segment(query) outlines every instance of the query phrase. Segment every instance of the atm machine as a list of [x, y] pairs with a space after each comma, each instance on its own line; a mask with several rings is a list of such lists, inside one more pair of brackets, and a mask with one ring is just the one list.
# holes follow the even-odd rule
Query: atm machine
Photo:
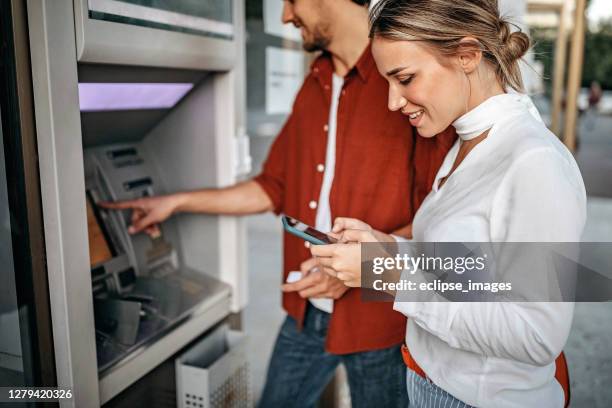
[[227, 186], [236, 182], [251, 169], [245, 132], [244, 0], [27, 0], [27, 6], [47, 267], [58, 386], [73, 389], [74, 400], [61, 402], [61, 406], [86, 407], [109, 406], [143, 382], [147, 375], [207, 337], [211, 330], [246, 306], [247, 294], [244, 223], [237, 217], [178, 215], [163, 223], [153, 235], [128, 233], [130, 211], [106, 211], [98, 205], [100, 201], [132, 199], [190, 189]]

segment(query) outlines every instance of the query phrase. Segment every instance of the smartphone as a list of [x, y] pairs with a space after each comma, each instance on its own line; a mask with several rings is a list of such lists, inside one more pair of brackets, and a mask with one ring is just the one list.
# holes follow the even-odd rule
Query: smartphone
[[337, 240], [320, 231], [319, 231], [308, 225], [293, 218], [283, 215], [282, 220], [283, 226], [286, 231], [315, 245], [319, 245], [332, 244], [337, 242]]

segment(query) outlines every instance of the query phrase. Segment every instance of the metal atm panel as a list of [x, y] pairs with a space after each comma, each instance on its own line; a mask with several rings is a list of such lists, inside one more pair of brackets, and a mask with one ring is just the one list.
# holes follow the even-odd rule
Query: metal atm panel
[[[207, 6], [211, 7], [217, 2], [229, 8], [229, 16], [225, 13], [205, 17], [201, 15], [190, 15], [184, 6], [173, 10], [139, 6], [136, 1], [92, 0], [73, 0], [78, 60], [84, 62], [122, 64], [145, 66], [168, 66], [170, 60], [175, 68], [201, 69], [224, 71], [232, 69], [236, 65], [237, 53], [236, 39], [241, 38], [235, 23], [234, 1], [222, 0], [199, 0], [190, 4], [200, 4], [204, 11]], [[169, 2], [165, 3], [180, 5], [181, 2]], [[172, 21], [183, 21], [179, 24]]]
[[135, 199], [141, 197], [161, 194], [165, 192], [152, 160], [138, 144], [121, 144], [86, 149], [84, 155], [89, 234], [98, 368], [102, 376], [126, 358], [134, 359], [131, 353], [154, 342], [190, 316], [205, 311], [207, 303], [220, 296], [229, 298], [230, 292], [229, 286], [203, 273], [184, 266], [176, 220], [170, 219], [159, 226], [160, 235], [152, 238], [145, 234], [129, 235], [127, 229], [130, 223], [128, 211], [119, 212], [101, 209], [97, 204], [101, 201]]

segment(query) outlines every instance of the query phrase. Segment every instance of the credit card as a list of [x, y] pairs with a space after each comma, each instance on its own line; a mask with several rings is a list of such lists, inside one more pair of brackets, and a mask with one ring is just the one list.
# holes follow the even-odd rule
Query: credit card
[[293, 283], [298, 281], [301, 280], [302, 276], [302, 273], [299, 271], [290, 271], [288, 275], [286, 281], [286, 283]]

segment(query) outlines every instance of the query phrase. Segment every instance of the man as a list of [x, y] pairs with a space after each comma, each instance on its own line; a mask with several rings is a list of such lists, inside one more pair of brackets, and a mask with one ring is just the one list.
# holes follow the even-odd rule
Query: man
[[[335, 216], [358, 217], [381, 231], [400, 233], [411, 221], [414, 210], [412, 190], [417, 205], [428, 190], [453, 135], [415, 144], [416, 137], [405, 116], [387, 109], [387, 83], [377, 72], [370, 50], [368, 34], [368, 0], [285, 0], [282, 21], [300, 27], [305, 51], [321, 51], [296, 98], [291, 115], [272, 146], [260, 175], [253, 179], [225, 189], [210, 189], [112, 204], [113, 209], [134, 209], [130, 232], [152, 231], [157, 224], [176, 212], [251, 214], [267, 211], [282, 212], [328, 232]], [[284, 280], [290, 271], [300, 270], [304, 277], [297, 282], [283, 285], [283, 305], [288, 314], [276, 341], [260, 406], [265, 407], [313, 407], [339, 364], [343, 363], [347, 370], [353, 407], [407, 407], [406, 369], [402, 361], [400, 348], [405, 332], [405, 317], [392, 310], [392, 303], [362, 303], [359, 289], [348, 289], [339, 281], [317, 270], [317, 262], [299, 238], [284, 234]]]

